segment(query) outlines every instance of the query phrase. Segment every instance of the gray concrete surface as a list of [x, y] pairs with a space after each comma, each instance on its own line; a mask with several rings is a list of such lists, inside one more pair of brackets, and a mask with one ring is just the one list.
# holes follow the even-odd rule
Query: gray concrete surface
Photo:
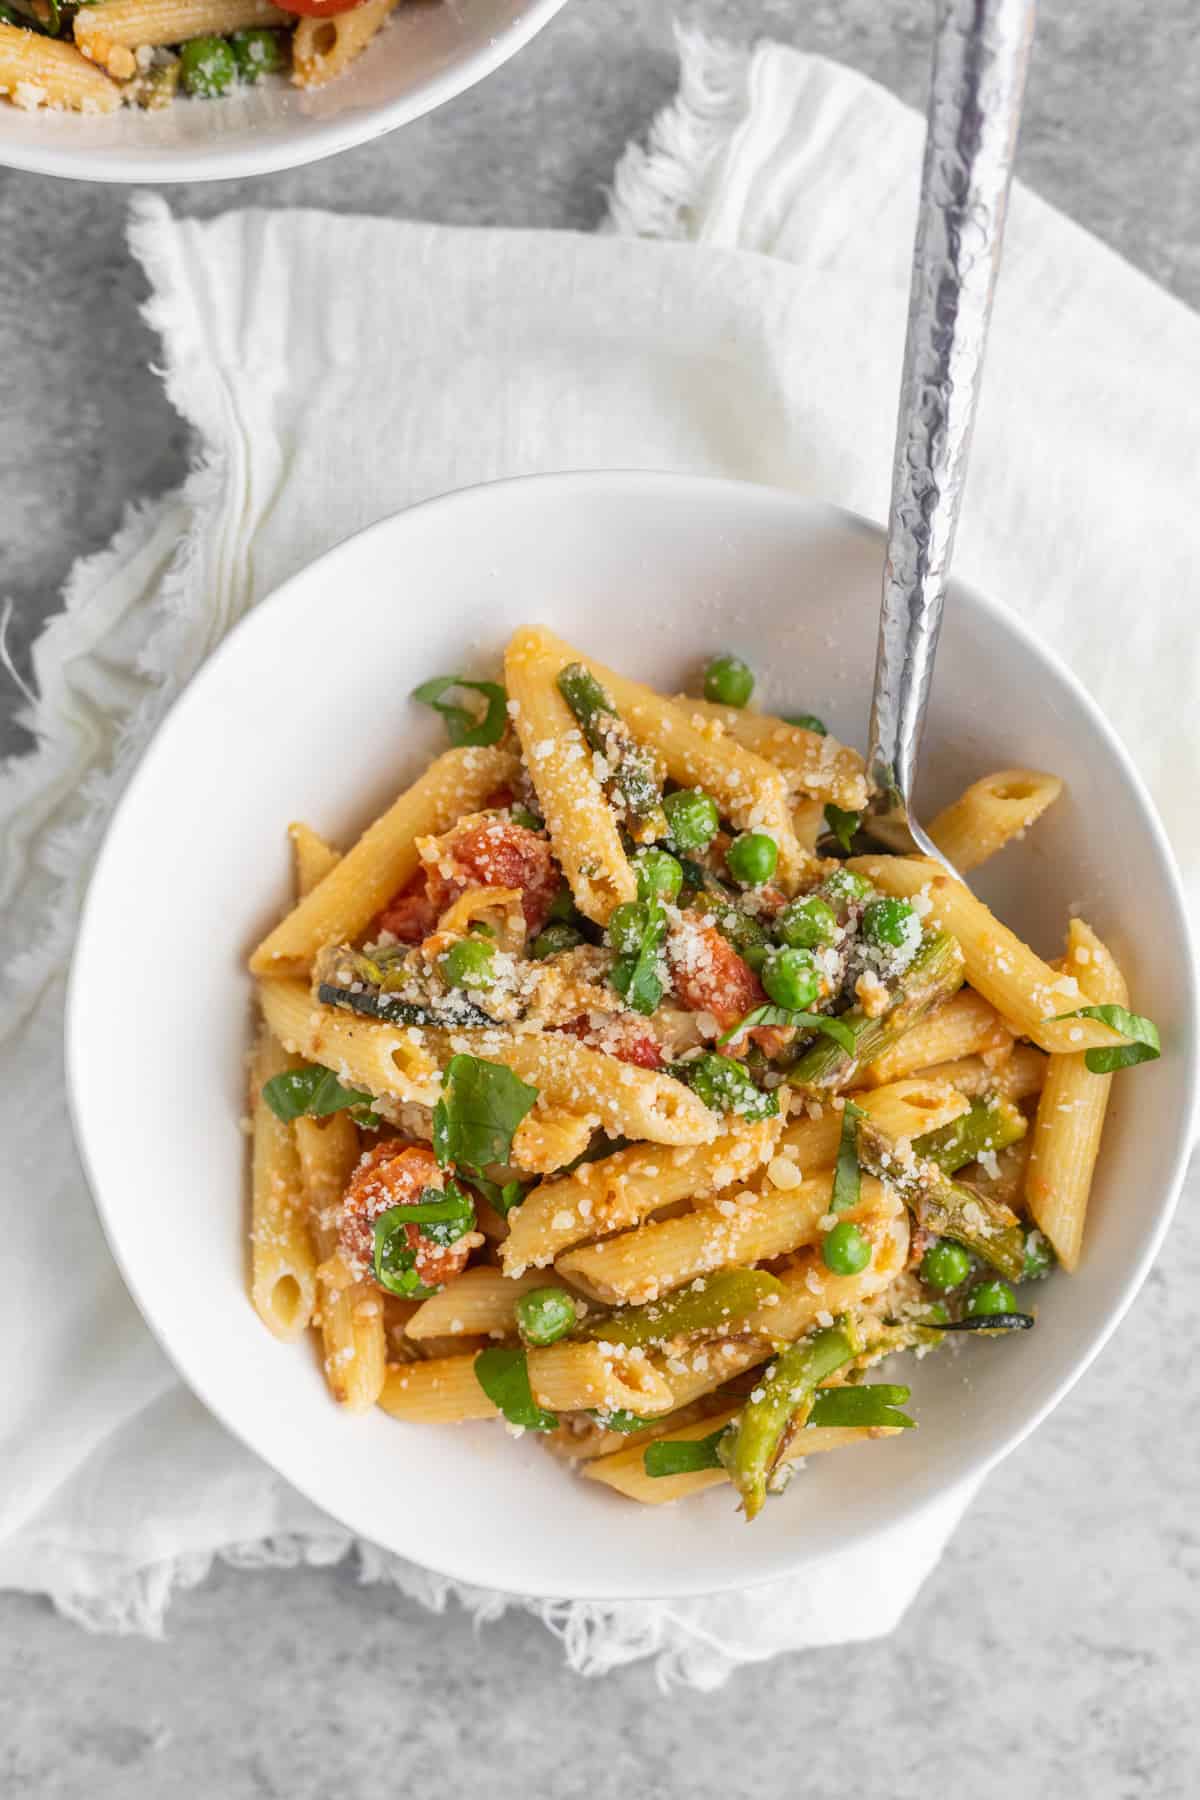
[[[1035, 1439], [995, 1474], [904, 1626], [890, 1643], [802, 1655], [741, 1675], [719, 1695], [659, 1697], [644, 1667], [587, 1685], [564, 1672], [558, 1647], [534, 1622], [514, 1617], [475, 1635], [460, 1613], [433, 1619], [392, 1595], [355, 1586], [351, 1572], [219, 1576], [177, 1602], [167, 1644], [90, 1639], [34, 1600], [0, 1596], [0, 1796], [105, 1800], [359, 1799], [387, 1791], [434, 1800], [485, 1790], [498, 1796], [855, 1795], [903, 1800], [1000, 1791], [1030, 1800], [1084, 1792], [1096, 1800], [1178, 1800], [1197, 1791], [1200, 1564], [1198, 1386], [1191, 1346], [1200, 1276], [1200, 1236], [1185, 1213], [1140, 1305], [1097, 1367]], [[123, 250], [124, 193], [11, 174], [0, 176], [0, 587], [17, 602], [12, 643], [20, 662], [74, 557], [107, 541], [127, 499], [168, 487], [185, 469], [186, 441], [149, 368], [155, 346], [135, 315], [142, 284]], [[673, 64], [665, 0], [576, 0], [538, 42], [481, 88], [389, 140], [294, 174], [171, 193], [175, 206], [200, 215], [238, 204], [308, 204], [473, 223], [591, 226], [602, 214], [604, 181], [622, 144], [671, 92]], [[1200, 301], [1200, 23], [1193, 0], [1044, 0], [1020, 165], [1029, 183], [1187, 300]], [[698, 0], [689, 16], [729, 35], [773, 34], [853, 63], [913, 101], [921, 97], [930, 9], [923, 0]], [[6, 744], [21, 742], [5, 693]]]

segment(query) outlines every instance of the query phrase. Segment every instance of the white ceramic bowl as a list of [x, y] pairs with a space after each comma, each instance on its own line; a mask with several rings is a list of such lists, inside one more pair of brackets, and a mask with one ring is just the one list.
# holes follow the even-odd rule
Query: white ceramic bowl
[[403, 5], [344, 76], [307, 94], [280, 80], [266, 80], [219, 101], [183, 100], [157, 113], [129, 107], [103, 117], [25, 111], [0, 102], [0, 165], [82, 180], [142, 184], [223, 179], [267, 173], [314, 161], [381, 136], [438, 106], [479, 81], [511, 57], [558, 12], [566, 0], [421, 0], [421, 4]]
[[508, 482], [449, 496], [379, 524], [331, 552], [261, 605], [214, 655], [174, 708], [138, 769], [113, 822], [87, 898], [71, 979], [66, 1047], [76, 1129], [100, 1213], [131, 1292], [184, 1377], [218, 1417], [297, 1486], [355, 1531], [444, 1574], [506, 1590], [557, 1596], [623, 1597], [707, 1592], [778, 1576], [878, 1532], [999, 1459], [1034, 1427], [1087, 1367], [1138, 1290], [1169, 1220], [1192, 1132], [1197, 1006], [1179, 883], [1156, 815], [1116, 738], [1072, 678], [1006, 613], [961, 588], [949, 604], [928, 738], [924, 795], [930, 809], [987, 769], [1023, 762], [1062, 773], [1068, 793], [1024, 843], [1011, 847], [979, 883], [984, 895], [1046, 954], [1055, 954], [1072, 904], [1114, 945], [1128, 970], [1135, 1004], [1161, 1024], [1164, 1060], [1118, 1076], [1080, 1272], [1042, 1288], [1036, 1331], [908, 1364], [920, 1430], [869, 1447], [819, 1459], [748, 1528], [725, 1488], [682, 1506], [644, 1510], [573, 1476], [532, 1443], [488, 1425], [432, 1428], [337, 1413], [307, 1345], [281, 1346], [266, 1334], [246, 1300], [244, 1071], [251, 998], [242, 958], [288, 901], [287, 821], [300, 817], [345, 845], [440, 744], [440, 727], [405, 697], [418, 680], [447, 670], [491, 672], [513, 626], [540, 619], [608, 661], [673, 691], [713, 649], [735, 647], [758, 669], [767, 704], [820, 712], [839, 736], [861, 740], [872, 667], [883, 541], [874, 526], [782, 493], [676, 475], [582, 474]]

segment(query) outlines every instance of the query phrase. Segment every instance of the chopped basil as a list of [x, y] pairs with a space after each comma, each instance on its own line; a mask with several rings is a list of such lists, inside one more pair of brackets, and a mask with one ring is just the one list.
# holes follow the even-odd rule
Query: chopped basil
[[537, 1100], [537, 1089], [525, 1083], [504, 1066], [467, 1054], [457, 1054], [450, 1059], [443, 1076], [442, 1095], [433, 1111], [433, 1143], [438, 1162], [444, 1167], [451, 1163], [478, 1170], [492, 1163], [508, 1163], [514, 1134]]
[[666, 917], [657, 894], [635, 904], [644, 914], [644, 922], [635, 948], [617, 957], [610, 972], [610, 982], [630, 1008], [645, 1016], [652, 1015], [660, 1004], [663, 993], [663, 984], [659, 971], [661, 945], [666, 932]]
[[[472, 681], [456, 675], [432, 678], [411, 691], [412, 697], [420, 703], [430, 706], [443, 717], [451, 743], [456, 747], [494, 745], [503, 735], [507, 721], [507, 696], [504, 688], [496, 683]], [[463, 706], [442, 702], [443, 693], [456, 688], [480, 694], [486, 700], [486, 710], [482, 719], [478, 718], [478, 710], [472, 711]]]
[[607, 1411], [591, 1409], [591, 1414], [604, 1429], [621, 1434], [630, 1434], [641, 1430], [655, 1423], [654, 1417], [642, 1416], [621, 1407]]
[[474, 1372], [482, 1390], [510, 1423], [535, 1431], [550, 1431], [557, 1427], [558, 1419], [555, 1414], [537, 1406], [533, 1398], [529, 1378], [526, 1351], [515, 1348], [492, 1347], [479, 1352], [474, 1361]]
[[397, 1207], [388, 1210], [377, 1217], [374, 1224], [374, 1272], [377, 1283], [386, 1290], [407, 1299], [424, 1299], [439, 1291], [422, 1283], [416, 1268], [416, 1251], [409, 1245], [408, 1227], [409, 1221], [399, 1216], [404, 1209]]
[[865, 1115], [864, 1111], [848, 1099], [844, 1108], [830, 1207], [831, 1213], [840, 1213], [851, 1209], [859, 1204], [861, 1193], [861, 1171], [859, 1162], [857, 1124]]
[[521, 1203], [525, 1194], [525, 1188], [521, 1181], [516, 1179], [500, 1184], [476, 1172], [471, 1172], [470, 1183], [501, 1217], [506, 1217], [510, 1210]]
[[901, 1385], [875, 1384], [818, 1389], [806, 1423], [807, 1427], [823, 1426], [912, 1427], [915, 1421], [898, 1409], [910, 1398], [910, 1389]]
[[852, 848], [852, 840], [859, 826], [861, 816], [859, 812], [846, 810], [830, 803], [825, 806], [824, 813], [826, 824], [844, 851], [849, 854]]
[[856, 1039], [851, 1028], [838, 1019], [806, 1011], [789, 1009], [778, 1005], [765, 1004], [755, 1008], [717, 1040], [718, 1045], [725, 1045], [749, 1029], [760, 1025], [791, 1026], [801, 1030], [813, 1030], [829, 1037], [850, 1055], [854, 1055]]
[[1089, 1018], [1104, 1023], [1130, 1040], [1128, 1044], [1093, 1048], [1085, 1052], [1085, 1065], [1093, 1073], [1110, 1073], [1158, 1058], [1162, 1054], [1158, 1029], [1151, 1020], [1115, 1004], [1102, 1004], [1083, 1007], [1074, 1012], [1058, 1015], [1056, 1019]]
[[475, 1227], [475, 1211], [471, 1198], [452, 1180], [447, 1182], [443, 1190], [426, 1189], [418, 1202], [396, 1205], [385, 1214], [420, 1226], [422, 1236], [443, 1247], [453, 1244]]
[[350, 1109], [361, 1124], [374, 1127], [380, 1122], [372, 1110], [373, 1096], [367, 1092], [345, 1087], [331, 1070], [319, 1065], [308, 1065], [303, 1068], [283, 1072], [271, 1078], [262, 1089], [263, 1098], [273, 1113], [284, 1122], [290, 1122], [301, 1116], [326, 1117], [341, 1110]]
[[649, 1477], [663, 1477], [720, 1468], [722, 1464], [718, 1447], [729, 1428], [727, 1424], [705, 1438], [675, 1441], [659, 1440], [648, 1445], [643, 1454], [643, 1468]]

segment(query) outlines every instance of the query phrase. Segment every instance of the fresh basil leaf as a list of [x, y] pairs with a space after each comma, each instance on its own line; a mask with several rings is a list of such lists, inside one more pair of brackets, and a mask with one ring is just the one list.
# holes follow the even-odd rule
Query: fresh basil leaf
[[536, 1102], [538, 1089], [526, 1084], [504, 1066], [467, 1054], [457, 1054], [450, 1059], [443, 1076], [442, 1095], [433, 1112], [433, 1143], [438, 1162], [444, 1167], [451, 1163], [477, 1170], [493, 1163], [508, 1163], [514, 1133]]
[[722, 1467], [718, 1444], [729, 1428], [727, 1424], [705, 1438], [676, 1441], [659, 1440], [648, 1445], [643, 1454], [643, 1468], [649, 1477], [665, 1477]]
[[806, 1426], [912, 1427], [915, 1422], [899, 1409], [911, 1397], [908, 1387], [886, 1384], [874, 1384], [820, 1389], [816, 1393]]
[[[507, 696], [503, 687], [495, 683], [472, 681], [456, 675], [432, 678], [412, 690], [412, 698], [431, 707], [443, 717], [451, 743], [456, 747], [494, 745], [503, 735], [507, 721]], [[478, 693], [486, 699], [486, 711], [482, 720], [473, 712], [462, 706], [444, 702], [441, 696], [455, 688]]]
[[525, 1349], [492, 1347], [479, 1352], [474, 1361], [474, 1373], [483, 1391], [510, 1423], [535, 1431], [548, 1431], [557, 1428], [558, 1419], [555, 1414], [537, 1406], [532, 1396]]
[[630, 1008], [645, 1016], [651, 1016], [660, 1004], [664, 989], [660, 973], [660, 948], [666, 935], [667, 919], [658, 895], [652, 895], [643, 902], [646, 920], [639, 945], [635, 952], [617, 957], [610, 972], [610, 982]]
[[471, 1184], [492, 1207], [499, 1214], [504, 1217], [523, 1200], [526, 1190], [523, 1183], [516, 1179], [500, 1184], [474, 1171], [470, 1177]]
[[667, 1072], [691, 1088], [711, 1111], [722, 1112], [730, 1111], [747, 1120], [756, 1120], [777, 1115], [780, 1106], [775, 1092], [765, 1092], [757, 1087], [742, 1063], [714, 1052], [707, 1052], [694, 1060], [672, 1064]]
[[641, 1416], [626, 1409], [618, 1408], [607, 1411], [591, 1409], [591, 1415], [606, 1429], [615, 1433], [630, 1434], [646, 1428], [655, 1422], [653, 1417]]
[[791, 1026], [801, 1030], [818, 1032], [829, 1037], [850, 1055], [854, 1055], [856, 1042], [854, 1031], [839, 1019], [771, 1004], [765, 1004], [755, 1008], [717, 1040], [718, 1046], [723, 1046], [751, 1028], [761, 1025]]
[[365, 1091], [344, 1087], [332, 1070], [319, 1065], [308, 1065], [303, 1068], [283, 1072], [271, 1078], [262, 1089], [263, 1098], [276, 1117], [285, 1122], [290, 1122], [301, 1116], [324, 1117], [347, 1108], [372, 1107], [373, 1096]]
[[389, 1209], [378, 1216], [374, 1223], [374, 1272], [377, 1283], [386, 1290], [407, 1299], [427, 1298], [440, 1290], [422, 1283], [416, 1268], [416, 1251], [409, 1245], [408, 1221], [400, 1216], [404, 1209], [397, 1207]]
[[1056, 1016], [1057, 1019], [1088, 1018], [1104, 1023], [1130, 1040], [1126, 1045], [1090, 1048], [1085, 1054], [1085, 1066], [1093, 1073], [1110, 1073], [1158, 1058], [1162, 1054], [1158, 1029], [1150, 1019], [1130, 1012], [1122, 1006], [1113, 1003], [1087, 1006], [1072, 1012]]
[[852, 848], [852, 840], [859, 826], [861, 816], [859, 812], [846, 810], [830, 803], [825, 806], [824, 813], [826, 824], [844, 851], [849, 854]]
[[474, 1206], [470, 1197], [454, 1181], [448, 1181], [443, 1190], [425, 1189], [418, 1202], [401, 1204], [389, 1209], [389, 1213], [407, 1222], [417, 1224], [421, 1229], [421, 1235], [441, 1246], [446, 1247], [456, 1242], [474, 1228], [476, 1222]]
[[831, 1212], [838, 1213], [849, 1210], [858, 1205], [861, 1197], [861, 1172], [858, 1155], [857, 1128], [858, 1121], [866, 1116], [865, 1111], [847, 1099], [844, 1109], [830, 1207]]

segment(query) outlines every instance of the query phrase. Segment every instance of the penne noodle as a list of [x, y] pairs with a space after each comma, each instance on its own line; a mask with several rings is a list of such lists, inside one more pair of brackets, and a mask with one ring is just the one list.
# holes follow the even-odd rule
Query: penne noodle
[[432, 1106], [440, 1093], [440, 1068], [422, 1041], [424, 1034], [418, 1028], [390, 1025], [315, 1003], [306, 983], [293, 980], [265, 980], [259, 986], [263, 1012], [280, 1041], [298, 1054], [332, 1069], [344, 1083], [377, 1096]]
[[347, 1287], [325, 1284], [322, 1270], [318, 1270], [321, 1292], [319, 1321], [323, 1346], [322, 1366], [333, 1398], [350, 1412], [368, 1411], [378, 1401], [385, 1377], [387, 1358], [382, 1294], [373, 1281], [366, 1278]]
[[783, 774], [790, 788], [797, 796], [809, 796], [818, 803], [818, 815], [824, 830], [823, 805], [831, 802], [848, 811], [861, 811], [867, 803], [868, 793], [864, 762], [857, 752], [832, 737], [791, 725], [777, 716], [717, 704], [680, 695], [675, 697], [675, 705], [692, 719], [707, 724], [717, 722], [734, 741], [776, 766]]
[[586, 1151], [593, 1135], [592, 1126], [586, 1118], [550, 1107], [543, 1110], [540, 1106], [524, 1118], [514, 1135], [511, 1158], [512, 1166], [526, 1173], [550, 1174], [573, 1162]]
[[[921, 1077], [892, 1083], [886, 1087], [846, 1095], [891, 1137], [908, 1140], [951, 1122], [968, 1108], [968, 1099], [948, 1082]], [[778, 1186], [797, 1179], [794, 1171], [830, 1166], [837, 1158], [844, 1117], [842, 1107], [827, 1103], [815, 1118], [803, 1113], [790, 1118], [781, 1136], [777, 1156], [767, 1168], [767, 1176]], [[792, 1174], [776, 1164], [791, 1165]]]
[[249, 961], [252, 972], [262, 975], [298, 975], [307, 973], [317, 952], [327, 944], [353, 941], [416, 872], [420, 861], [416, 839], [445, 832], [464, 814], [476, 810], [488, 796], [516, 776], [516, 757], [506, 746], [454, 749], [443, 753], [429, 767], [362, 836], [319, 883], [260, 944]]
[[[1031, 1216], [1050, 1243], [1063, 1267], [1071, 1273], [1078, 1265], [1090, 1192], [1113, 1076], [1088, 1071], [1083, 1052], [1051, 1056], [1036, 1115], [1026, 1176], [1025, 1197]], [[1067, 964], [1090, 1003], [1128, 1004], [1127, 985], [1110, 951], [1081, 919], [1073, 919], [1069, 927]]]
[[857, 1224], [872, 1246], [872, 1257], [865, 1269], [854, 1275], [837, 1275], [827, 1269], [816, 1246], [803, 1248], [779, 1277], [784, 1287], [774, 1306], [762, 1308], [745, 1322], [748, 1329], [770, 1334], [776, 1340], [794, 1340], [818, 1325], [883, 1293], [906, 1267], [911, 1233], [907, 1209], [896, 1194], [870, 1176], [863, 1176], [861, 1203], [840, 1216]]
[[487, 1337], [513, 1335], [516, 1330], [515, 1304], [522, 1295], [547, 1284], [547, 1278], [536, 1269], [516, 1278], [505, 1276], [501, 1270], [487, 1265], [478, 1265], [468, 1268], [431, 1297], [421, 1302], [407, 1325], [407, 1336], [417, 1339], [466, 1335]]
[[946, 1082], [970, 1098], [996, 1096], [1016, 1101], [1027, 1099], [1041, 1092], [1049, 1058], [1033, 1045], [1017, 1044], [1009, 1057], [994, 1067], [980, 1057], [972, 1056], [930, 1067], [919, 1072], [926, 1080]]
[[762, 1195], [746, 1191], [685, 1216], [648, 1224], [597, 1244], [565, 1252], [556, 1262], [559, 1272], [590, 1297], [611, 1304], [644, 1302], [716, 1269], [766, 1261], [794, 1250], [815, 1236], [820, 1218], [828, 1211], [834, 1171], [827, 1169], [788, 1189], [768, 1188]]
[[308, 1230], [307, 1209], [299, 1158], [292, 1128], [276, 1117], [261, 1095], [265, 1082], [296, 1065], [269, 1031], [263, 1030], [254, 1061], [252, 1103], [251, 1298], [262, 1321], [277, 1338], [291, 1340], [301, 1335], [311, 1320], [316, 1298], [315, 1261]]
[[527, 1352], [530, 1387], [536, 1404], [554, 1412], [625, 1409], [645, 1415], [669, 1412], [675, 1404], [670, 1385], [646, 1355], [603, 1344], [563, 1342]]
[[297, 896], [302, 898], [311, 892], [340, 861], [340, 853], [303, 822], [294, 822], [287, 828], [292, 851], [294, 885]]
[[342, 73], [378, 32], [400, 0], [363, 0], [359, 4], [342, 13], [301, 17], [293, 34], [293, 82], [303, 88], [313, 88], [323, 85]]
[[1013, 838], [1021, 836], [1061, 794], [1064, 785], [1058, 777], [1034, 770], [1018, 768], [998, 771], [970, 785], [956, 802], [938, 814], [927, 829], [933, 842], [957, 871], [964, 873], [988, 860]]
[[947, 876], [940, 866], [924, 858], [891, 856], [851, 857], [847, 866], [872, 880], [884, 893], [909, 897], [923, 894], [929, 902], [928, 921], [957, 937], [965, 958], [967, 983], [988, 999], [1011, 1028], [1045, 1050], [1068, 1053], [1123, 1043], [1121, 1035], [1099, 1021], [1057, 1016], [1076, 1010], [1084, 999], [1077, 982], [1071, 975], [1057, 973], [993, 915], [964, 884]]
[[321, 1120], [304, 1117], [294, 1120], [293, 1129], [302, 1172], [310, 1229], [317, 1258], [323, 1262], [333, 1255], [337, 1244], [338, 1215], [343, 1195], [361, 1153], [358, 1131], [344, 1110]]
[[456, 1033], [455, 1043], [481, 1038], [476, 1054], [502, 1064], [538, 1090], [543, 1104], [583, 1117], [611, 1136], [623, 1136], [666, 1145], [691, 1145], [711, 1142], [719, 1131], [719, 1120], [689, 1088], [668, 1074], [626, 1063], [563, 1035], [540, 1033], [500, 1038], [499, 1033]]
[[295, 16], [270, 5], [267, 0], [96, 0], [82, 7], [74, 19], [74, 39], [83, 55], [124, 79], [134, 74], [137, 64], [130, 53], [142, 46], [173, 45], [198, 36], [221, 36], [246, 28], [292, 26]]
[[415, 1422], [440, 1424], [498, 1417], [498, 1409], [484, 1392], [475, 1375], [473, 1356], [458, 1354], [421, 1362], [388, 1365], [378, 1403], [390, 1416]]
[[0, 23], [0, 93], [8, 96], [20, 109], [33, 110], [44, 107], [90, 114], [110, 113], [122, 104], [122, 91], [110, 78], [70, 44], [9, 23]]
[[575, 718], [556, 686], [558, 673], [575, 655], [537, 628], [516, 632], [505, 655], [505, 676], [516, 729], [553, 845], [579, 910], [596, 923], [604, 925], [617, 905], [636, 899], [636, 878], [622, 844], [616, 819], [594, 770], [593, 759]]
[[997, 1061], [1012, 1050], [1013, 1035], [989, 1001], [966, 986], [922, 1017], [889, 1049], [861, 1072], [867, 1086], [879, 1086], [932, 1066], [974, 1056], [989, 1056]]
[[707, 1145], [669, 1149], [642, 1143], [582, 1166], [570, 1176], [537, 1186], [509, 1216], [509, 1235], [499, 1248], [506, 1274], [517, 1274], [527, 1267], [543, 1267], [571, 1245], [624, 1230], [675, 1201], [705, 1198], [736, 1182], [745, 1182], [767, 1160], [779, 1138], [781, 1118], [757, 1121], [729, 1120], [723, 1134]]

